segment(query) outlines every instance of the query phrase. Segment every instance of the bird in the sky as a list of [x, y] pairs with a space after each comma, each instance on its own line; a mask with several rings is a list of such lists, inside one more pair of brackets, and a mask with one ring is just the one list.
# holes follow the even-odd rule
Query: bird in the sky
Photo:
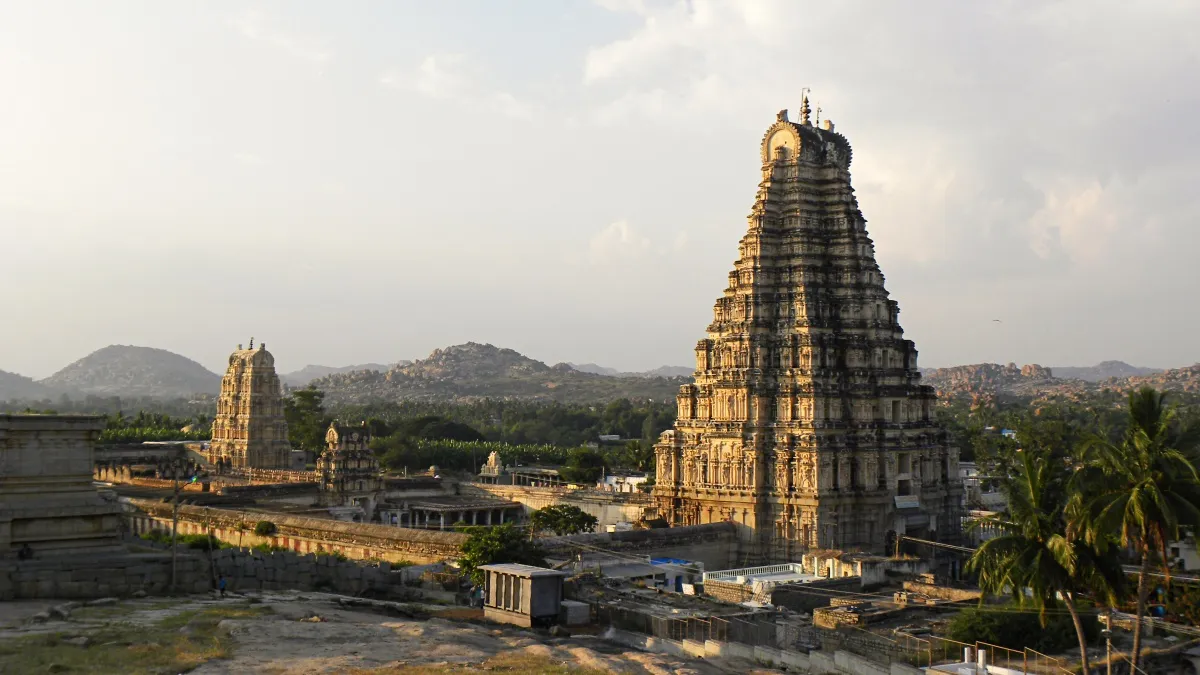
[[992, 322], [1002, 323], [1002, 321], [998, 319], [993, 319]]

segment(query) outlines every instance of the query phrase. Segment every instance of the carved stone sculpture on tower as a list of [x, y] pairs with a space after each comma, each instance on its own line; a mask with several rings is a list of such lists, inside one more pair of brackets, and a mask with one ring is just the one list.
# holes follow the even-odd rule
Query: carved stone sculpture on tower
[[251, 340], [251, 349], [239, 349], [231, 354], [228, 367], [222, 382], [208, 455], [209, 462], [215, 464], [219, 461], [235, 468], [290, 469], [290, 447], [279, 379], [275, 371], [274, 358], [261, 343], [256, 350]]
[[[794, 124], [782, 111], [761, 142], [762, 180], [727, 288], [715, 305], [707, 338], [697, 343], [695, 382], [679, 389], [677, 423], [656, 444], [658, 474], [654, 493], [661, 514], [676, 526], [732, 519], [762, 559], [788, 560], [810, 547], [882, 551], [889, 532], [954, 541], [960, 532], [958, 455], [935, 420], [933, 388], [920, 384], [916, 350], [898, 324], [899, 305], [889, 296], [850, 183], [851, 144], [841, 135], [803, 122]], [[741, 469], [727, 472], [730, 459]], [[930, 469], [921, 474], [922, 457]]]

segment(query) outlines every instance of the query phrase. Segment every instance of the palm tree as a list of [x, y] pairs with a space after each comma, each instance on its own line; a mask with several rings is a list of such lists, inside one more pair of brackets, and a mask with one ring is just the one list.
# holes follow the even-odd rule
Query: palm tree
[[1119, 533], [1119, 542], [1139, 557], [1136, 617], [1132, 662], [1136, 669], [1140, 662], [1142, 623], [1146, 608], [1148, 574], [1154, 566], [1160, 568], [1169, 580], [1170, 569], [1167, 554], [1168, 542], [1179, 539], [1181, 527], [1200, 524], [1200, 475], [1196, 456], [1197, 440], [1196, 429], [1181, 424], [1176, 409], [1166, 406], [1166, 396], [1149, 386], [1128, 395], [1128, 426], [1117, 443], [1096, 435], [1085, 444], [1083, 457], [1086, 470], [1101, 476], [1102, 480], [1089, 480], [1096, 488], [1086, 499], [1081, 510], [1086, 519], [1084, 530], [1092, 542]]
[[1045, 627], [1049, 610], [1057, 607], [1061, 598], [1074, 623], [1080, 648], [1082, 672], [1088, 673], [1089, 663], [1084, 625], [1076, 604], [1083, 592], [1110, 599], [1121, 576], [1114, 551], [1091, 545], [1082, 538], [1069, 538], [1066, 533], [1067, 484], [1071, 473], [1071, 466], [1055, 453], [1029, 448], [1016, 454], [1012, 474], [1004, 487], [1008, 500], [1008, 511], [975, 520], [970, 526], [994, 528], [1000, 535], [981, 544], [967, 563], [966, 570], [978, 574], [980, 589], [994, 595], [1008, 593], [1018, 602], [1031, 605], [1038, 610], [1040, 623]]

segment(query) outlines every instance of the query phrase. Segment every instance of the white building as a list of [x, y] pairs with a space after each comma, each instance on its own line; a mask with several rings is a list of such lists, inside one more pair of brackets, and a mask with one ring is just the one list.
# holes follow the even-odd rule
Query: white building
[[649, 478], [646, 474], [615, 474], [602, 477], [597, 484], [597, 489], [608, 492], [631, 493], [638, 492], [639, 486], [645, 484]]

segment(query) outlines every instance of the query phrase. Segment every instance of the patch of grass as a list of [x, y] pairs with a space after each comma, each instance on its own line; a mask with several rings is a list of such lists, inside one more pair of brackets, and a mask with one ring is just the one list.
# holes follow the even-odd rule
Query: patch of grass
[[[0, 641], [0, 672], [25, 673], [56, 672], [98, 675], [112, 673], [135, 675], [153, 675], [186, 672], [210, 660], [229, 658], [231, 642], [228, 633], [217, 627], [221, 620], [258, 617], [270, 613], [268, 608], [237, 605], [184, 611], [151, 625], [141, 625], [125, 622], [114, 622], [90, 631], [38, 635]], [[64, 641], [80, 634], [87, 635], [91, 644], [85, 648]]]
[[179, 606], [179, 600], [159, 600], [152, 602], [140, 602], [136, 603], [126, 602], [114, 605], [86, 606], [73, 610], [71, 614], [72, 619], [90, 621], [110, 621], [120, 617], [125, 617], [138, 612], [161, 611]]
[[612, 675], [607, 671], [562, 663], [544, 656], [526, 654], [518, 651], [502, 653], [480, 664], [419, 665], [362, 669], [354, 669], [346, 671], [347, 675], [460, 675], [464, 673], [486, 672], [504, 674], [537, 675]]

